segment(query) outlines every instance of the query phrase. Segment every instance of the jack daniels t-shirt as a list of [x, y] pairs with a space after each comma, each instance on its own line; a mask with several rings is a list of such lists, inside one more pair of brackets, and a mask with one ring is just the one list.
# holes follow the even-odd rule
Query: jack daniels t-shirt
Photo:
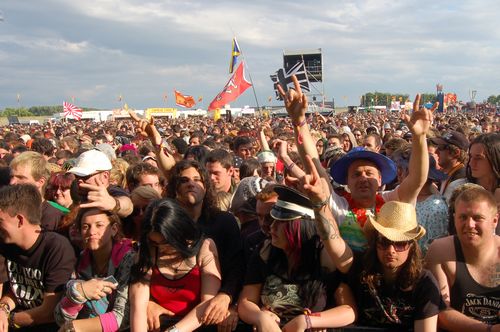
[[0, 252], [5, 258], [5, 268], [8, 276], [9, 288], [16, 297], [16, 311], [21, 311], [37, 307], [41, 305], [43, 301], [43, 294], [49, 292], [59, 292], [63, 290], [75, 267], [76, 261], [73, 249], [68, 239], [61, 235], [54, 232], [48, 232], [42, 231], [35, 243], [29, 250], [23, 250], [12, 244], [0, 244]]

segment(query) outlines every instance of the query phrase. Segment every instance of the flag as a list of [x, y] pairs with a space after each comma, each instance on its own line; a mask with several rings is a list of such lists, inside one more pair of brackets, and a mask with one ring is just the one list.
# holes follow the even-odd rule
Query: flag
[[285, 92], [288, 90], [288, 86], [294, 88], [293, 83], [291, 76], [294, 75], [296, 76], [302, 90], [308, 92], [310, 91], [309, 85], [309, 81], [307, 75], [304, 63], [303, 61], [294, 65], [290, 70], [285, 73], [284, 69], [280, 68], [276, 73], [277, 74], [270, 75], [272, 82], [273, 80], [276, 99], [278, 100], [282, 100], [277, 87], [279, 84]]
[[252, 86], [250, 82], [245, 79], [244, 74], [244, 63], [242, 60], [235, 72], [231, 77], [223, 89], [214, 99], [210, 104], [208, 108], [209, 111], [214, 110], [218, 108], [223, 108], [224, 105], [236, 99], [248, 88]]
[[229, 73], [232, 74], [236, 65], [238, 57], [241, 53], [239, 49], [239, 46], [237, 42], [236, 38], [233, 38], [232, 45], [231, 58], [230, 60]]
[[214, 112], [214, 121], [216, 121], [220, 119], [221, 117], [221, 113], [219, 108], [216, 108]]
[[203, 100], [203, 96], [199, 96], [198, 98], [198, 102], [202, 102]]
[[118, 96], [118, 102], [121, 102], [123, 98], [121, 94]]
[[76, 106], [72, 104], [67, 102], [63, 102], [63, 107], [64, 117], [66, 118], [70, 117], [77, 120], [80, 120], [82, 116], [82, 109], [81, 109]]
[[193, 107], [196, 103], [193, 97], [188, 95], [184, 95], [178, 91], [176, 90], [174, 90], [176, 104], [181, 107], [189, 108]]
[[17, 103], [19, 103], [21, 99], [21, 97], [20, 93], [17, 93]]

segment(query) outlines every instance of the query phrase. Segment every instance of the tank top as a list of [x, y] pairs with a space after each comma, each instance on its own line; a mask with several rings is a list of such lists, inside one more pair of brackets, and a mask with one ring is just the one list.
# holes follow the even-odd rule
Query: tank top
[[454, 240], [456, 259], [456, 272], [455, 281], [450, 290], [450, 303], [452, 308], [474, 319], [491, 325], [500, 323], [500, 285], [493, 287], [486, 287], [476, 282], [470, 274], [465, 262], [464, 255], [458, 237], [454, 235]]
[[173, 280], [166, 277], [161, 273], [156, 265], [152, 268], [152, 274], [150, 282], [150, 294], [154, 301], [166, 309], [174, 313], [175, 316], [182, 317], [186, 315], [190, 311], [200, 303], [201, 281], [201, 273], [198, 263], [186, 274], [180, 278]]

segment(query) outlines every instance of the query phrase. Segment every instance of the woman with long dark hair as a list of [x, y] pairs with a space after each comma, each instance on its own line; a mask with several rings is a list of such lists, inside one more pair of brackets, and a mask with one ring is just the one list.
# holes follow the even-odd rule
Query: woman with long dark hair
[[466, 169], [468, 181], [480, 185], [494, 195], [498, 205], [500, 206], [500, 133], [487, 133], [478, 136], [470, 143], [468, 163]]
[[212, 240], [204, 238], [196, 223], [188, 216], [184, 209], [171, 199], [153, 201], [147, 208], [142, 226], [141, 245], [138, 262], [134, 266], [132, 272], [132, 282], [129, 293], [131, 312], [131, 330], [136, 331], [146, 331], [160, 328], [160, 326], [151, 326], [154, 322], [148, 321], [147, 310], [149, 299], [153, 300], [165, 309], [165, 313], [178, 321], [174, 326], [170, 326], [166, 331], [191, 331], [200, 327], [203, 313], [208, 305], [208, 301], [216, 295], [220, 287], [220, 269], [215, 245]]

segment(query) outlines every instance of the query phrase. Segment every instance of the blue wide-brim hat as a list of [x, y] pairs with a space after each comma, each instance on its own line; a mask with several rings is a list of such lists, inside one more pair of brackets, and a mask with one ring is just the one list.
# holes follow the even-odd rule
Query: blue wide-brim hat
[[376, 165], [382, 176], [382, 184], [386, 184], [392, 182], [397, 176], [396, 165], [391, 159], [381, 154], [368, 150], [363, 147], [355, 147], [345, 155], [334, 163], [330, 169], [330, 173], [335, 182], [345, 185], [347, 184], [348, 167], [356, 160], [367, 160], [372, 162]]

